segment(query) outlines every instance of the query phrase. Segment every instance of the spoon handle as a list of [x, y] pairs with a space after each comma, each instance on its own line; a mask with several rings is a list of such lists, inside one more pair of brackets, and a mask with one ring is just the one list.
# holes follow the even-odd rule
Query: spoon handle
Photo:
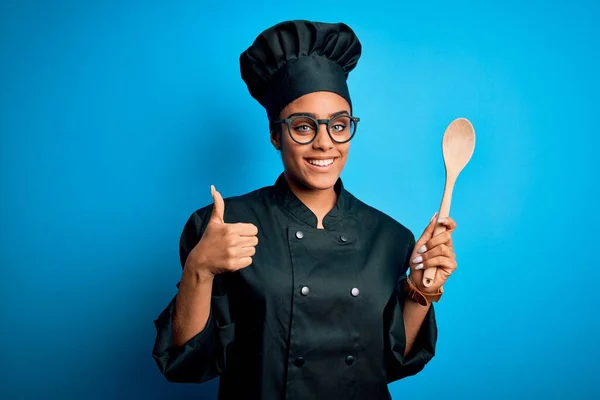
[[[440, 207], [438, 214], [438, 218], [441, 218], [449, 216], [453, 190], [456, 178], [452, 176], [447, 175], [442, 199]], [[433, 283], [435, 279], [437, 269], [438, 268], [434, 267], [425, 269], [423, 275], [423, 285], [426, 287], [430, 287]], [[446, 230], [445, 226], [442, 225], [436, 222], [436, 223], [432, 237], [436, 236]]]

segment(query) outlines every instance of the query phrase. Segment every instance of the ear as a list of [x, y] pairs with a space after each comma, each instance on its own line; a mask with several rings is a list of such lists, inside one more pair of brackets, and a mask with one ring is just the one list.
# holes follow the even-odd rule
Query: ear
[[281, 150], [281, 136], [280, 132], [276, 129], [272, 129], [270, 132], [270, 140], [273, 145], [277, 150]]

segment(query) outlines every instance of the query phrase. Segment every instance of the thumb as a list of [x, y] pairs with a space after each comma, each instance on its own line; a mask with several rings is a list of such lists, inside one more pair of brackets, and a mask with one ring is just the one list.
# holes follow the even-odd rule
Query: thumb
[[429, 240], [432, 238], [436, 224], [437, 218], [437, 213], [438, 215], [437, 211], [433, 216], [429, 222], [429, 223], [418, 240], [415, 245], [415, 250], [417, 250], [422, 246]]
[[213, 200], [213, 208], [212, 213], [210, 218], [210, 222], [215, 223], [224, 223], [224, 207], [225, 209], [224, 201], [220, 193], [215, 189], [214, 185], [211, 185], [211, 193]]

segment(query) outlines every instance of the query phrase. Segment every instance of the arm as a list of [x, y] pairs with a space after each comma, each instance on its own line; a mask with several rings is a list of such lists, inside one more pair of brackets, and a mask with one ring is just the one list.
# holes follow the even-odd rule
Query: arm
[[173, 317], [172, 333], [174, 346], [181, 346], [204, 330], [208, 322], [211, 308], [211, 300], [213, 280], [213, 276], [208, 274], [204, 275], [185, 267], [182, 276], [176, 300], [176, 305]]
[[404, 302], [403, 316], [405, 329], [406, 343], [406, 348], [404, 354], [405, 358], [410, 353], [425, 319], [431, 307], [431, 303], [427, 306], [423, 306], [412, 300], [413, 299], [406, 298]]
[[208, 213], [196, 213], [191, 215], [183, 230], [180, 241], [180, 255], [183, 271], [177, 294], [154, 322], [157, 332], [152, 355], [160, 370], [167, 379], [173, 382], [200, 383], [218, 377], [224, 365], [226, 346], [233, 341], [234, 326], [230, 320], [228, 302], [223, 275], [210, 279], [191, 272], [192, 268], [186, 268], [186, 262], [191, 251], [198, 242], [204, 230]]
[[437, 340], [437, 326], [433, 304], [425, 307], [408, 298], [404, 293], [403, 285], [409, 265], [410, 257], [414, 249], [415, 243], [414, 236], [410, 237], [403, 266], [393, 295], [386, 309], [385, 319], [386, 325], [386, 369], [389, 383], [405, 377], [414, 375], [421, 371], [430, 360], [434, 357]]
[[[437, 219], [437, 212], [431, 219], [428, 225], [417, 242], [411, 232], [399, 286], [396, 291], [398, 307], [394, 307], [390, 324], [389, 339], [392, 352], [388, 366], [388, 375], [391, 380], [418, 373], [435, 356], [435, 347], [437, 340], [437, 328], [433, 305], [423, 306], [409, 299], [403, 290], [407, 272], [412, 265], [409, 275], [412, 281], [416, 282], [417, 290], [434, 295], [438, 299], [442, 287], [457, 266], [456, 259], [452, 244], [451, 234], [457, 225], [450, 217]], [[433, 284], [426, 290], [420, 287], [423, 277], [424, 269], [434, 267], [438, 268]], [[444, 231], [434, 235], [435, 228], [438, 223], [445, 227]]]

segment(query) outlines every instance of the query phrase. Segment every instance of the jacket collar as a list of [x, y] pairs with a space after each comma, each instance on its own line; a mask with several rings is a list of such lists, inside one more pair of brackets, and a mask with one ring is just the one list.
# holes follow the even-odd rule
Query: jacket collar
[[[275, 195], [280, 205], [302, 222], [314, 228], [317, 228], [317, 217], [292, 191], [283, 173], [281, 173], [274, 184], [274, 189]], [[323, 225], [327, 230], [343, 219], [349, 210], [349, 194], [344, 187], [342, 180], [339, 177], [334, 186], [334, 189], [337, 195], [337, 200], [334, 206], [323, 219]]]

